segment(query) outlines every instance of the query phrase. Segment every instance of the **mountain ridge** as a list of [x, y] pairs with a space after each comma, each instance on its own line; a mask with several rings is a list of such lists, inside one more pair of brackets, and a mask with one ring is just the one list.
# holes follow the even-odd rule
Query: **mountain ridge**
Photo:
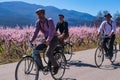
[[40, 8], [44, 8], [46, 11], [46, 17], [50, 17], [54, 20], [55, 24], [58, 22], [58, 14], [64, 14], [65, 16], [65, 20], [68, 21], [70, 27], [71, 26], [81, 25], [88, 24], [88, 26], [91, 22], [92, 21], [95, 19], [95, 16], [93, 16], [87, 13], [79, 12], [74, 10], [60, 9], [53, 6], [45, 6], [34, 4], [32, 4], [20, 1], [11, 1], [9, 2], [0, 2], [0, 25], [10, 26], [21, 25], [19, 26], [26, 25], [34, 25], [36, 20], [37, 20], [37, 17], [35, 13], [36, 9]]

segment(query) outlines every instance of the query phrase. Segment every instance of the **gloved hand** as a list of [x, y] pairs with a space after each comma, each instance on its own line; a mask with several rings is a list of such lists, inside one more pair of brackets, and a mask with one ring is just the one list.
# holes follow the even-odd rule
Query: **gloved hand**
[[29, 46], [32, 47], [33, 47], [33, 43], [30, 41], [29, 42]]

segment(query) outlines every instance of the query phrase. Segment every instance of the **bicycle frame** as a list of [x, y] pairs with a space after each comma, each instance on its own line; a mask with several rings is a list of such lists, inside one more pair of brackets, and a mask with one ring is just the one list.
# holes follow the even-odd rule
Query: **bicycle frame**
[[[102, 64], [104, 60], [104, 55], [106, 54], [103, 46], [103, 40], [104, 38], [108, 38], [108, 36], [103, 36], [101, 37], [100, 38], [98, 43], [98, 47], [95, 52], [95, 63], [97, 67], [100, 67]], [[113, 57], [112, 58], [108, 57], [112, 64], [116, 59], [117, 54], [115, 53], [117, 53], [116, 49], [117, 51], [116, 46], [114, 43], [113, 47], [114, 49], [112, 50], [116, 52], [113, 52]], [[106, 45], [107, 49], [108, 47], [109, 40], [108, 43]], [[97, 62], [97, 57], [99, 61], [100, 60], [101, 61], [100, 64], [98, 60]], [[99, 53], [98, 54], [98, 52], [99, 52]]]

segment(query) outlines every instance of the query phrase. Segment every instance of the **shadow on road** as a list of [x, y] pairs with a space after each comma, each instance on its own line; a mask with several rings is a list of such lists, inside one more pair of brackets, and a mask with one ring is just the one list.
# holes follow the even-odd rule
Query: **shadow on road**
[[111, 70], [118, 69], [119, 68], [120, 70], [120, 62], [116, 62], [118, 63], [114, 63], [110, 65], [104, 65], [100, 67], [100, 69], [107, 70]]
[[83, 61], [75, 60], [73, 60], [69, 62], [68, 63], [69, 68], [70, 66], [83, 67], [89, 67], [96, 68], [96, 66], [91, 64], [85, 63], [81, 62]]
[[112, 64], [114, 68], [117, 68], [115, 69], [120, 68], [120, 62]]

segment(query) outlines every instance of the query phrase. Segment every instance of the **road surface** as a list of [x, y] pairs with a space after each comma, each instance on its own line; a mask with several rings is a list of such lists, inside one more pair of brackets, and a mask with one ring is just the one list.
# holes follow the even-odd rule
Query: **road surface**
[[[120, 80], [120, 52], [118, 52], [117, 59], [116, 61], [112, 66], [109, 60], [107, 58], [104, 62], [102, 67], [101, 68], [101, 69], [96, 68], [94, 61], [94, 55], [95, 49], [90, 49], [88, 50], [87, 50], [76, 52], [75, 51], [71, 61], [69, 62], [66, 70], [65, 75], [64, 75], [62, 80]], [[0, 80], [15, 80], [14, 76], [15, 72], [15, 68], [17, 63], [12, 63], [10, 64], [0, 65]], [[49, 73], [47, 76], [46, 76], [41, 73], [40, 74], [41, 79], [39, 80], [53, 80], [53, 79]]]

